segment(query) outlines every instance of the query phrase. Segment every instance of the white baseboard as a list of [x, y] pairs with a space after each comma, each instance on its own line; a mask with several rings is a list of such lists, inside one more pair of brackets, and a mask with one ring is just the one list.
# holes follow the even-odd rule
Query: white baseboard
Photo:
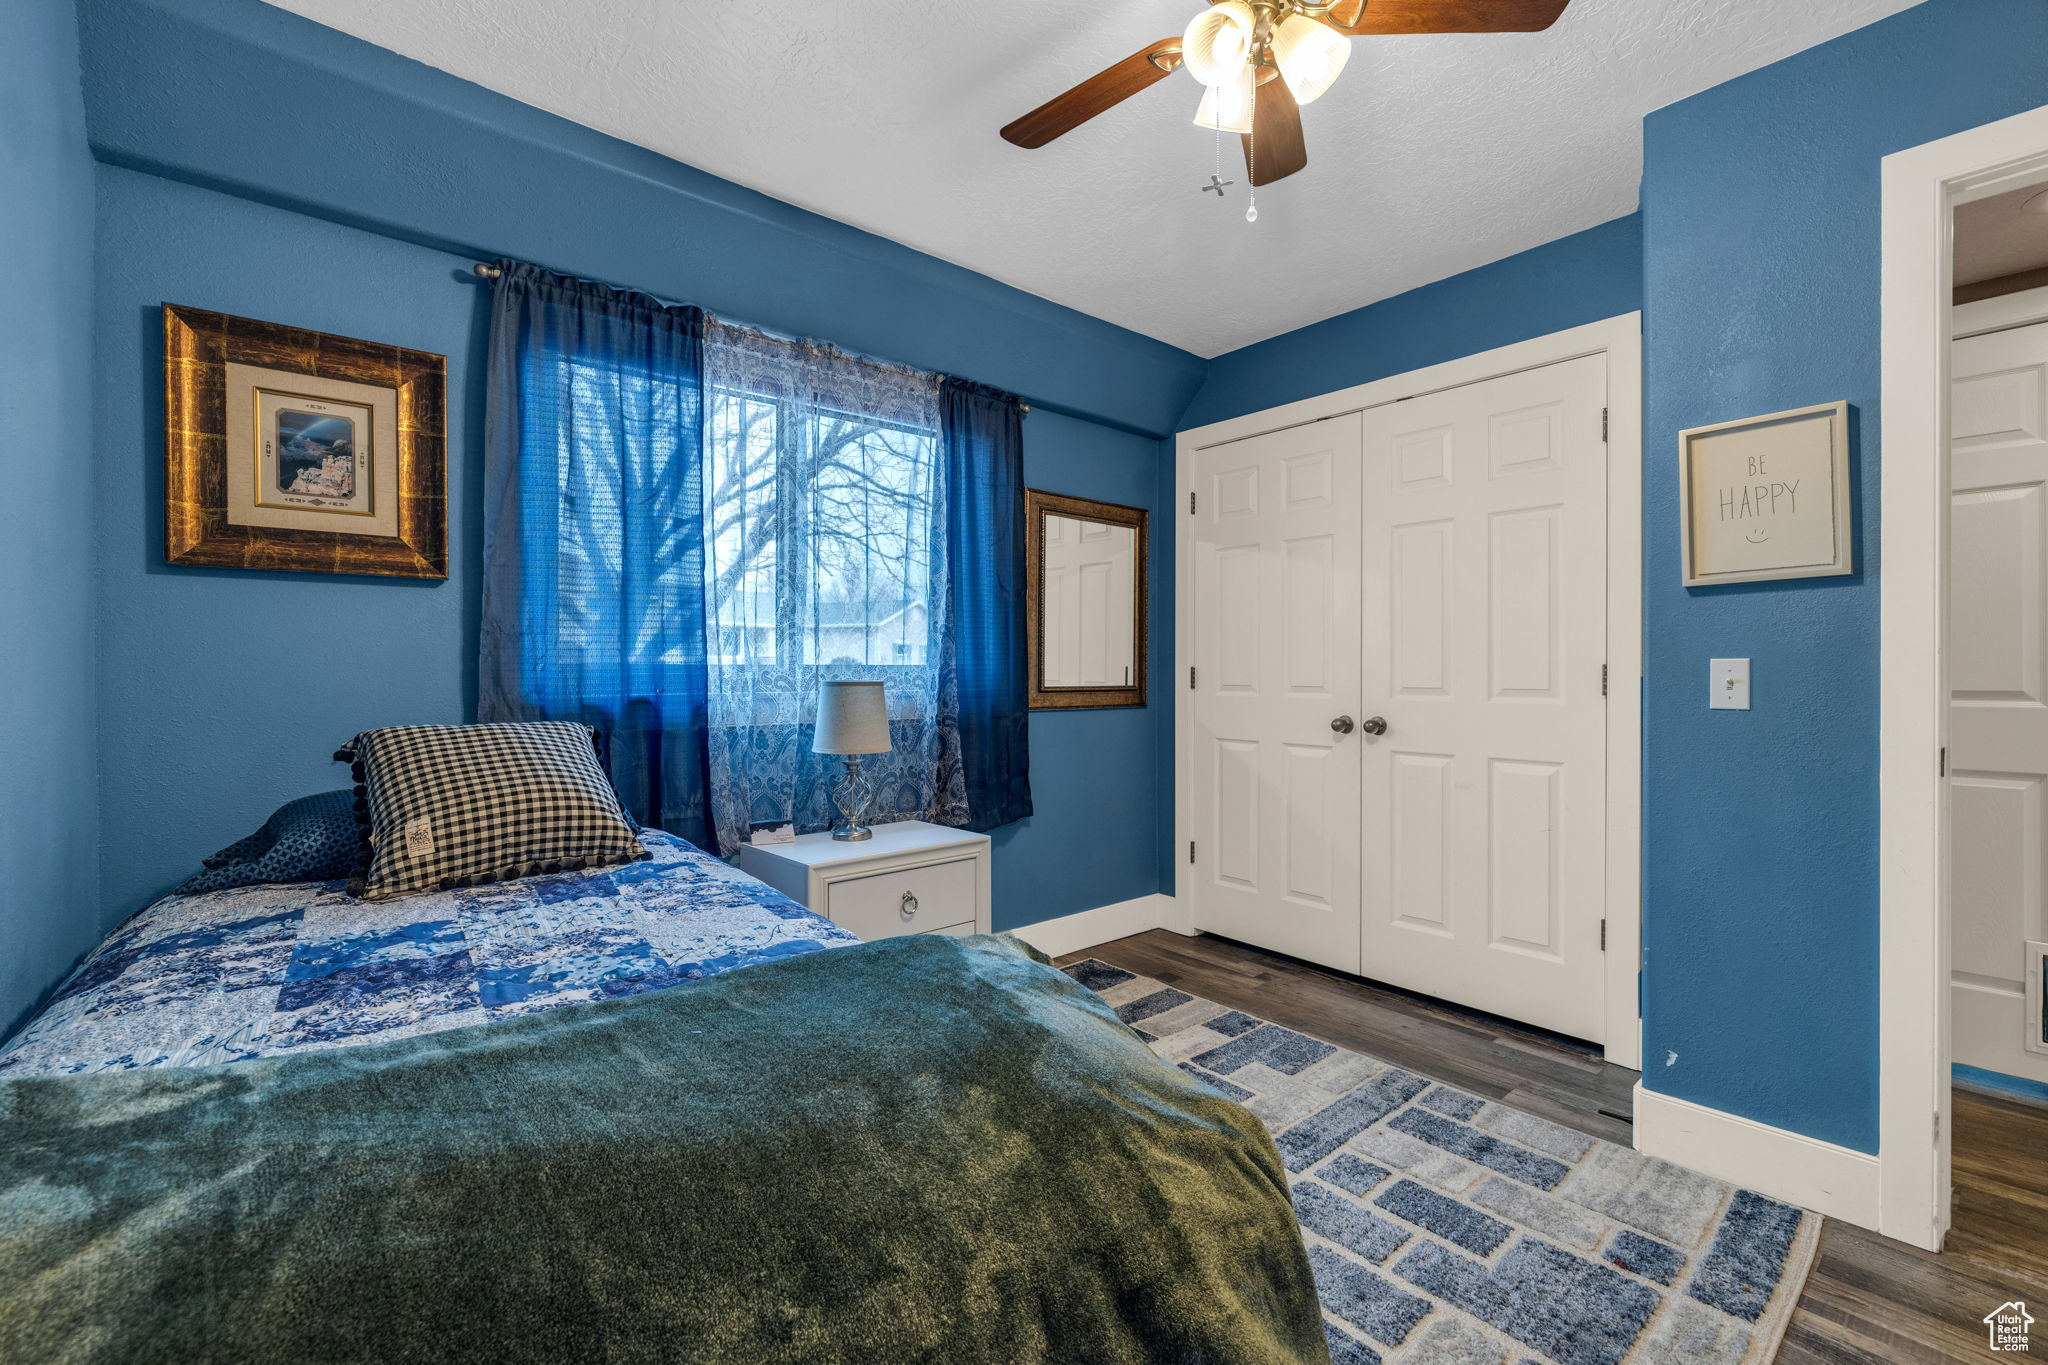
[[1056, 957], [1158, 927], [1170, 910], [1173, 898], [1162, 894], [1152, 894], [1024, 926], [1008, 931], [1048, 955]]
[[1874, 1231], [1880, 1220], [1879, 1158], [1635, 1086], [1634, 1139], [1638, 1151]]

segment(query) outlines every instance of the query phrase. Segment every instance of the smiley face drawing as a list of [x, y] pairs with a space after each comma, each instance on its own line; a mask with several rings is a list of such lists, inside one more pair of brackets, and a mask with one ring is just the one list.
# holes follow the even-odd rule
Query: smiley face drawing
[[1746, 534], [1745, 539], [1751, 544], [1760, 544], [1769, 539], [1768, 534], [1760, 528], [1753, 528]]

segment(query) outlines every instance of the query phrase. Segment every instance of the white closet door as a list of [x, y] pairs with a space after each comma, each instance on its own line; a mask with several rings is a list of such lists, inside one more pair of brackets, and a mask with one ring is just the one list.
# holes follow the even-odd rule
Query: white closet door
[[1595, 355], [1368, 410], [1363, 418], [1364, 708], [1387, 724], [1364, 744], [1362, 975], [1597, 1042], [1605, 1034], [1601, 926], [1604, 910], [1606, 539], [1605, 360]]
[[1334, 718], [1357, 715], [1360, 658], [1359, 562], [1360, 420], [1355, 414], [1200, 451], [1193, 457], [1195, 686], [1185, 694], [1193, 716], [1189, 784], [1195, 852], [1192, 914], [1195, 927], [1355, 973], [1359, 959], [1359, 733], [1332, 730]]
[[1953, 351], [1950, 635], [1952, 834], [1952, 1037], [1955, 1062], [2048, 1082], [2048, 1055], [2027, 1048], [2029, 1016], [2038, 1040], [2041, 1024], [2038, 999], [2028, 1007], [2028, 940], [2048, 941], [2048, 910], [2044, 910], [2044, 783], [2048, 777], [2048, 502], [2048, 323], [1959, 340]]

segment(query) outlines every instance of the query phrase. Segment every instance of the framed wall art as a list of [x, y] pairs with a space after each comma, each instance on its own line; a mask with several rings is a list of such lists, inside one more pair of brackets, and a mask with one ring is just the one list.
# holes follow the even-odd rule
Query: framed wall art
[[1683, 571], [1685, 586], [1851, 574], [1853, 570], [1848, 465], [1847, 403], [1837, 402], [1682, 431], [1679, 436]]
[[435, 578], [446, 578], [445, 358], [438, 355], [175, 305], [165, 305], [165, 555], [172, 564]]

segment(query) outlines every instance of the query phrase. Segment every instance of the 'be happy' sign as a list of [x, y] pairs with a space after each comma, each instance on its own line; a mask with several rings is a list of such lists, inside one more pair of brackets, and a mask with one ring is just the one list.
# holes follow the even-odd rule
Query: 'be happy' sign
[[1847, 466], [1847, 404], [1835, 403], [1681, 432], [1680, 442], [1685, 585], [1846, 574], [1851, 572]]

